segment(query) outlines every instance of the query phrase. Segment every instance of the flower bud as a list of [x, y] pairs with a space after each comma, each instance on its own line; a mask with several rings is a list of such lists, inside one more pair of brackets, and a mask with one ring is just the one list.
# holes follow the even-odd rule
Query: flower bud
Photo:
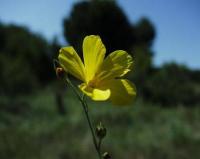
[[104, 159], [111, 159], [111, 157], [109, 153], [108, 152], [104, 152], [102, 156], [103, 158]]
[[105, 137], [106, 135], [106, 128], [102, 125], [101, 121], [97, 126], [96, 129], [96, 133], [97, 137], [99, 137], [101, 139]]
[[65, 73], [64, 69], [61, 67], [56, 67], [56, 74], [58, 78], [63, 78]]

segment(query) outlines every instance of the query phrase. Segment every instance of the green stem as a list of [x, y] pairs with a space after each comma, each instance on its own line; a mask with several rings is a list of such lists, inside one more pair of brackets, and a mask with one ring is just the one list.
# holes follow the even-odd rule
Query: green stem
[[87, 107], [88, 108], [86, 101], [84, 99], [84, 103], [82, 103], [86, 117], [90, 128], [91, 133], [93, 137], [93, 140], [95, 147], [100, 159], [101, 159], [101, 153], [99, 148], [97, 142], [95, 135], [94, 130], [91, 123], [90, 117], [88, 111]]
[[102, 139], [100, 137], [98, 144], [98, 148], [101, 153], [101, 147]]
[[82, 98], [80, 94], [74, 85], [72, 83], [68, 77], [66, 77], [66, 80], [67, 82], [70, 86], [74, 92], [81, 103], [85, 114], [86, 116], [87, 121], [92, 135], [94, 145], [99, 157], [99, 159], [101, 159], [101, 157], [100, 144], [97, 143], [97, 140], [95, 136], [94, 130], [92, 126], [91, 120], [89, 115], [87, 102], [85, 101], [85, 97], [83, 94]]

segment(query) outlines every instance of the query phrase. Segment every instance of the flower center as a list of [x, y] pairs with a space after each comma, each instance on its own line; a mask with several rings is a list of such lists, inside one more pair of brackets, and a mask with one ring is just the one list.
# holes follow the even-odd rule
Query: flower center
[[98, 83], [98, 80], [96, 79], [92, 79], [94, 80], [89, 81], [88, 86], [94, 88], [96, 88]]

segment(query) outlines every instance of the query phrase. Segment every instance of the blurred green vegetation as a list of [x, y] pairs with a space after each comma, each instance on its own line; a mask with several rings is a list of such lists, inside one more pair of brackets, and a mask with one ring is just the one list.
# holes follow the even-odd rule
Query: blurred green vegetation
[[52, 71], [52, 59], [50, 58], [51, 54], [50, 46], [44, 38], [37, 34], [32, 33], [26, 28], [14, 25], [5, 25], [0, 23], [0, 39], [1, 43], [0, 48], [0, 77], [1, 87], [0, 94], [4, 94], [13, 96], [18, 95], [24, 93], [28, 93], [34, 90], [34, 88], [38, 88], [42, 85], [47, 82], [45, 81], [50, 81], [54, 75]]
[[[151, 103], [147, 103], [138, 98], [133, 106], [120, 108], [113, 106], [106, 102], [102, 103], [89, 101], [89, 105], [90, 113], [96, 123], [100, 120], [106, 125], [108, 132], [103, 145], [103, 149], [110, 152], [114, 158], [120, 158], [129, 159], [133, 158], [138, 159], [142, 158], [149, 159], [156, 159], [165, 158], [170, 159], [183, 158], [188, 159], [200, 157], [199, 147], [200, 149], [200, 127], [199, 123], [200, 119], [200, 106], [196, 107], [188, 108], [181, 106], [174, 108], [163, 108], [159, 105]], [[65, 99], [64, 101], [66, 110], [66, 116], [61, 116], [57, 111], [54, 90], [51, 86], [33, 95], [24, 96], [16, 101], [24, 111], [16, 113], [0, 110], [0, 158], [8, 159], [12, 158], [19, 159], [53, 159], [96, 158], [96, 153], [91, 138], [90, 134], [82, 108], [80, 104], [76, 99], [73, 93], [69, 90], [64, 93]], [[0, 99], [5, 105], [10, 103], [9, 99], [0, 97]]]
[[[107, 48], [107, 53], [118, 49], [122, 49], [126, 50], [133, 55], [135, 64], [132, 73], [128, 76], [136, 85], [138, 92], [137, 101], [132, 106], [121, 108], [115, 107], [106, 102], [100, 103], [96, 103], [89, 100], [90, 110], [95, 122], [102, 121], [108, 129], [108, 135], [103, 146], [105, 150], [111, 152], [113, 158], [157, 159], [161, 158], [170, 159], [185, 158], [183, 159], [200, 158], [200, 124], [200, 70], [192, 70], [184, 66], [172, 62], [156, 68], [153, 64], [154, 53], [152, 47], [156, 34], [156, 29], [150, 20], [144, 17], [134, 24], [130, 23], [124, 12], [116, 2], [111, 0], [95, 0], [93, 1], [81, 1], [76, 3], [72, 10], [70, 15], [64, 19], [63, 27], [66, 40], [81, 54], [81, 49], [82, 41], [85, 35], [94, 34], [100, 35]], [[49, 42], [41, 36], [32, 32], [27, 28], [12, 24], [8, 25], [0, 23], [0, 140], [0, 158], [5, 159], [57, 159], [94, 158], [96, 156], [89, 130], [87, 126], [81, 106], [71, 91], [66, 88], [66, 83], [56, 80], [52, 62], [58, 55], [58, 51], [61, 46], [56, 38]]]

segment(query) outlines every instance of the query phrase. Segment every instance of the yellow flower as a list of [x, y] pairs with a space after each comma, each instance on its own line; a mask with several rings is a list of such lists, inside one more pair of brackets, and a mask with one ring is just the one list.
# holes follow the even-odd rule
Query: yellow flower
[[76, 52], [72, 46], [61, 48], [59, 54], [58, 58], [61, 65], [65, 71], [71, 74], [83, 82], [79, 87], [83, 93], [84, 93], [92, 99], [96, 101], [104, 101], [109, 99], [113, 104], [120, 105], [125, 105], [130, 103], [135, 98], [136, 94], [136, 89], [134, 85], [130, 81], [126, 79], [121, 79], [125, 74], [130, 71], [130, 69], [133, 63], [132, 57], [126, 52], [122, 50], [117, 50], [109, 54], [104, 60], [106, 49], [99, 36], [91, 35], [85, 37], [83, 43], [83, 53], [84, 65], [81, 59]]

